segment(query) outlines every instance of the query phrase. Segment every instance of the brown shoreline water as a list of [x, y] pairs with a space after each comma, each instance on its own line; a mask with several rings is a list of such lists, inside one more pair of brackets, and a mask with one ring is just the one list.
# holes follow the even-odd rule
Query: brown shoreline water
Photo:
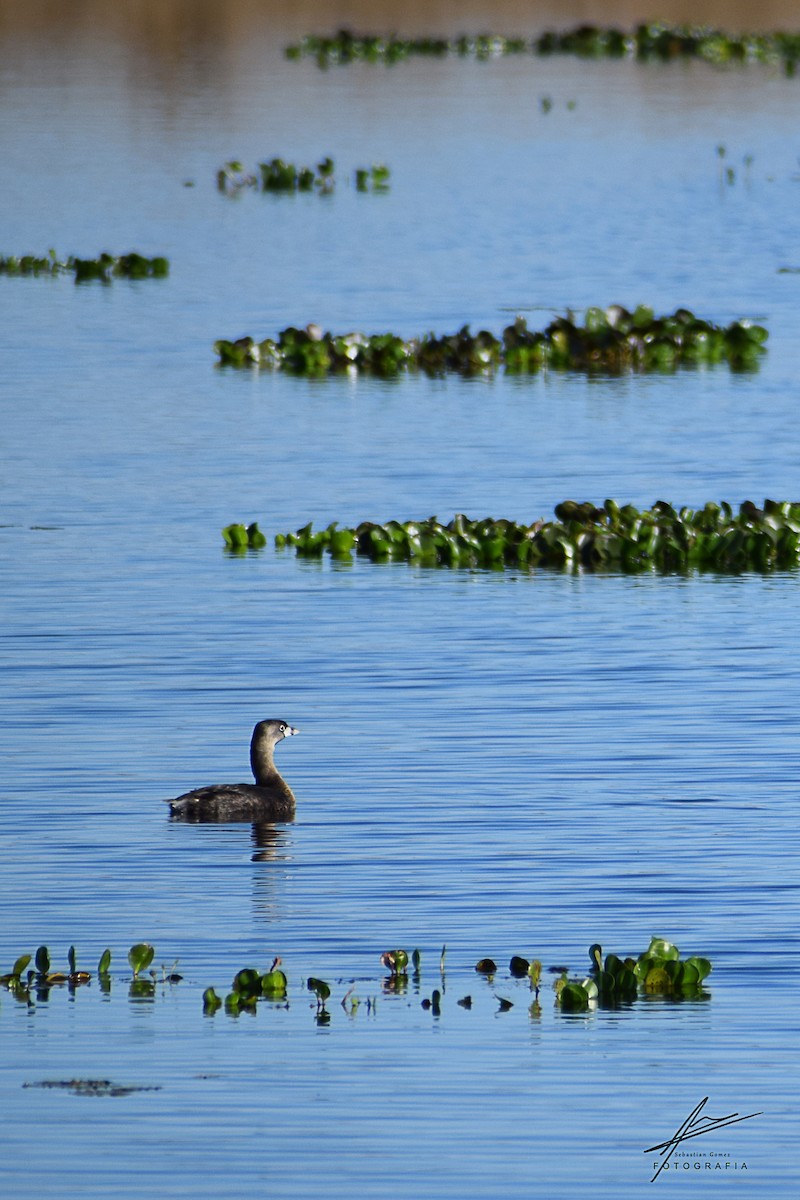
[[412, 35], [487, 32], [530, 34], [546, 28], [563, 29], [582, 22], [630, 27], [643, 20], [662, 20], [673, 23], [706, 24], [730, 31], [763, 31], [798, 28], [800, 22], [797, 5], [788, 0], [767, 0], [755, 13], [752, 4], [722, 0], [617, 0], [613, 3], [591, 0], [561, 4], [554, 0], [526, 3], [522, 0], [464, 0], [455, 4], [446, 0], [408, 0], [401, 6], [386, 0], [339, 0], [323, 5], [311, 0], [130, 0], [125, 5], [108, 4], [106, 0], [85, 0], [67, 5], [60, 0], [7, 0], [0, 11], [0, 36], [3, 40], [20, 36], [62, 37], [82, 33], [118, 40], [138, 41], [159, 56], [169, 51], [184, 55], [193, 43], [236, 43], [273, 30], [285, 38], [348, 27], [354, 30]]

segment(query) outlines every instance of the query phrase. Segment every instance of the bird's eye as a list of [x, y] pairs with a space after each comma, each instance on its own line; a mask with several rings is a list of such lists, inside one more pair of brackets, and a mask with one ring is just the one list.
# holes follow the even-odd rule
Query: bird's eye
[[283, 724], [281, 724], [280, 727], [280, 732], [285, 732], [286, 726]]

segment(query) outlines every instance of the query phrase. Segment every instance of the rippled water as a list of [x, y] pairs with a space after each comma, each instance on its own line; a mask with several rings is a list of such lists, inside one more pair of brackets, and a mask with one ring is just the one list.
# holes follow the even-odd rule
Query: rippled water
[[[797, 83], [764, 72], [547, 61], [423, 63], [328, 72], [282, 60], [283, 27], [254, 22], [251, 37], [225, 42], [196, 35], [163, 61], [102, 27], [53, 41], [5, 29], [0, 134], [5, 170], [1, 252], [168, 253], [167, 281], [77, 288], [68, 280], [0, 280], [4, 340], [0, 728], [3, 775], [0, 970], [44, 942], [60, 960], [71, 943], [91, 970], [105, 945], [116, 953], [113, 990], [57, 991], [31, 1009], [1, 998], [5, 1185], [54, 1188], [77, 1171], [86, 1196], [215, 1195], [255, 1188], [277, 1194], [529, 1196], [533, 1191], [638, 1195], [653, 1173], [643, 1150], [670, 1135], [705, 1094], [714, 1112], [764, 1113], [710, 1144], [746, 1195], [788, 1194], [795, 1175], [797, 874], [797, 577], [570, 576], [307, 562], [269, 548], [239, 560], [223, 554], [220, 526], [254, 516], [270, 534], [305, 524], [470, 513], [533, 519], [567, 496], [648, 503], [797, 497], [796, 338], [797, 244]], [[498, 330], [520, 310], [537, 326], [569, 305], [645, 300], [659, 309], [684, 304], [717, 321], [756, 315], [770, 327], [769, 353], [757, 375], [719, 369], [640, 379], [309, 381], [214, 370], [213, 339], [315, 320], [336, 329], [452, 330], [466, 322]], [[514, 952], [584, 971], [588, 944], [637, 953], [656, 932], [714, 961], [709, 1000], [562, 1017], [553, 1008], [547, 975], [538, 1012], [504, 965]], [[268, 829], [170, 824], [162, 799], [208, 781], [245, 778], [251, 725], [275, 713], [302, 729], [277, 757], [299, 800], [296, 824]], [[220, 197], [213, 172], [233, 155], [253, 163], [277, 152], [304, 162], [331, 152], [343, 170], [382, 159], [393, 169], [387, 196]], [[280, 953], [291, 982], [289, 1008], [262, 1005], [254, 1018], [201, 1017], [201, 990]], [[126, 947], [145, 938], [185, 976], [146, 1003], [127, 1000]], [[423, 977], [402, 995], [384, 994], [379, 953], [396, 944], [422, 950]], [[22, 1084], [93, 1077], [160, 1090], [89, 1098]], [[319, 1026], [303, 983], [312, 974], [334, 983], [330, 1026]], [[423, 1011], [447, 944], [442, 1016]], [[490, 985], [472, 967], [486, 953], [503, 965]], [[352, 1018], [337, 1003], [352, 985], [363, 1002]], [[737, 171], [732, 184], [719, 179], [718, 144]], [[704, 1161], [696, 1188], [719, 1187]]]

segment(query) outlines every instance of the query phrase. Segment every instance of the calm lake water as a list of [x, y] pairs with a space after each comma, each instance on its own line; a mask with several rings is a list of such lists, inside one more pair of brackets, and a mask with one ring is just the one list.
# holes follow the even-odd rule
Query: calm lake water
[[[269, 535], [305, 524], [467, 514], [534, 520], [565, 498], [684, 503], [798, 498], [798, 303], [800, 256], [800, 83], [767, 69], [546, 60], [432, 61], [326, 71], [282, 57], [287, 40], [364, 16], [364, 5], [343, 6], [321, 25], [313, 7], [138, 5], [124, 19], [90, 6], [82, 23], [41, 0], [0, 23], [1, 253], [167, 254], [168, 280], [77, 287], [68, 279], [0, 279], [2, 449], [0, 534], [1, 972], [42, 943], [61, 966], [72, 943], [87, 970], [112, 947], [112, 988], [55, 989], [31, 1008], [0, 995], [0, 1179], [9, 1194], [24, 1187], [90, 1197], [277, 1195], [472, 1197], [642, 1196], [654, 1171], [648, 1148], [669, 1137], [705, 1095], [712, 1114], [763, 1115], [687, 1144], [653, 1186], [693, 1195], [793, 1196], [797, 1188], [798, 598], [797, 575], [668, 578], [438, 570], [297, 560], [292, 552], [226, 556], [219, 530], [230, 521], [258, 519]], [[338, 331], [500, 329], [520, 313], [542, 328], [554, 313], [614, 302], [688, 308], [717, 322], [754, 316], [770, 328], [769, 349], [757, 374], [733, 374], [725, 367], [643, 378], [308, 380], [214, 369], [213, 340], [314, 322]], [[561, 1016], [546, 972], [538, 1007], [505, 967], [512, 953], [586, 973], [589, 945], [638, 954], [655, 933], [713, 961], [708, 1000], [647, 999], [617, 1011]], [[251, 725], [276, 714], [302, 729], [276, 755], [299, 800], [297, 822], [268, 829], [170, 824], [162, 800], [203, 783], [246, 778]], [[278, 154], [302, 164], [333, 156], [339, 181], [333, 196], [220, 196], [214, 174], [231, 157], [250, 165]], [[201, 992], [280, 955], [289, 978], [289, 1005], [260, 1005], [256, 1015], [202, 1017]], [[586, 6], [541, 6], [534, 16], [511, 5], [406, 15], [419, 28], [536, 30], [585, 17]], [[128, 946], [145, 939], [184, 976], [146, 1001], [129, 999]], [[422, 975], [399, 994], [386, 989], [381, 951], [420, 948]], [[146, 1091], [88, 1097], [38, 1084], [97, 1078]], [[387, 195], [357, 194], [352, 170], [379, 161], [392, 168]], [[320, 1024], [305, 982], [311, 974], [331, 982], [330, 1024]], [[485, 954], [501, 965], [492, 982], [473, 971]], [[420, 1006], [436, 987], [444, 992], [439, 1017]], [[351, 987], [361, 1004], [350, 1014], [339, 1003]], [[396, 26], [373, 5], [374, 29]]]

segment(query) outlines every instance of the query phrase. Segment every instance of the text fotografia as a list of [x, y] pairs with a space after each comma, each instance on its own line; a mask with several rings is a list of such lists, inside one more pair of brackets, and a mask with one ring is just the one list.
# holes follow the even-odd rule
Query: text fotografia
[[667, 1161], [662, 1164], [656, 1161], [652, 1164], [657, 1175], [661, 1170], [671, 1171], [673, 1175], [680, 1173], [714, 1171], [728, 1172], [749, 1170], [746, 1161], [737, 1161], [721, 1155], [676, 1155], [675, 1158], [682, 1161]]
[[[654, 1174], [650, 1182], [655, 1181], [663, 1171], [690, 1171], [707, 1169], [724, 1171], [747, 1170], [746, 1162], [737, 1162], [726, 1156], [709, 1155], [709, 1159], [715, 1158], [716, 1162], [671, 1161], [680, 1143], [750, 1119], [762, 1113], [757, 1113], [742, 1115], [736, 1112], [717, 1117], [707, 1116], [702, 1113], [709, 1100], [706, 1096], [696, 1105], [687, 1118], [682, 1121], [674, 1135], [670, 1138], [645, 1150], [646, 1154], [660, 1152], [661, 1161], [654, 1161]], [[679, 1157], [684, 1160], [697, 1157], [683, 1151]]]

